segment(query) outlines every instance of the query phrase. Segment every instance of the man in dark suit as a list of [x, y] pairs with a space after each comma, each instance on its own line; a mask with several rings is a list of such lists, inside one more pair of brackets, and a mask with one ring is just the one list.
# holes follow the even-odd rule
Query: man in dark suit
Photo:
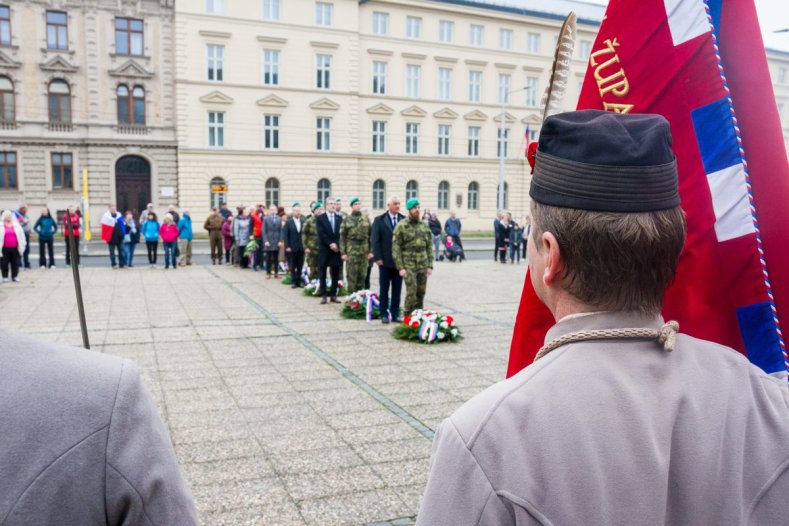
[[336, 296], [340, 277], [343, 258], [340, 251], [340, 230], [343, 217], [335, 212], [335, 203], [334, 199], [328, 199], [326, 206], [326, 212], [317, 218], [316, 223], [318, 238], [318, 265], [320, 269], [320, 288], [322, 299], [320, 304], [327, 304], [327, 294], [326, 285], [327, 269], [330, 269], [331, 277], [331, 286], [328, 292], [332, 303], [340, 303]]
[[[406, 217], [399, 213], [401, 203], [399, 198], [392, 196], [387, 202], [387, 212], [375, 218], [372, 226], [371, 241], [374, 259], [379, 269], [379, 276], [380, 290], [379, 295], [382, 323], [387, 324], [392, 320], [399, 320], [399, 314], [400, 298], [403, 279], [400, 275], [392, 255], [392, 246], [393, 232], [396, 225]], [[390, 288], [391, 286], [391, 310], [390, 307]]]
[[298, 202], [293, 204], [291, 214], [291, 218], [287, 220], [284, 228], [283, 239], [288, 265], [292, 278], [291, 288], [303, 287], [303, 280], [301, 279], [302, 269], [304, 262], [304, 247], [301, 235], [304, 225], [304, 220], [301, 216], [300, 205]]

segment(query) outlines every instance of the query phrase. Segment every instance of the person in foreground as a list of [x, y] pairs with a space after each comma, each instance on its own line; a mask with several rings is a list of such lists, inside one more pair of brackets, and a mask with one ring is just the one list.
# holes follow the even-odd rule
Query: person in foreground
[[129, 361], [104, 354], [55, 345], [0, 329], [0, 360], [5, 379], [0, 384], [0, 512], [0, 523], [9, 526], [59, 524], [84, 525], [197, 525], [198, 521], [190, 492], [180, 472], [168, 433], [134, 365]]
[[421, 525], [686, 525], [786, 525], [786, 499], [789, 494], [789, 389], [784, 381], [765, 374], [733, 349], [678, 333], [676, 322], [664, 322], [660, 315], [664, 293], [674, 275], [686, 234], [668, 122], [656, 115], [627, 115], [588, 110], [551, 116], [543, 123], [530, 195], [532, 199], [529, 271], [536, 293], [556, 318], [534, 363], [506, 381], [498, 383], [472, 399], [441, 424], [434, 440], [429, 479], [416, 524]]

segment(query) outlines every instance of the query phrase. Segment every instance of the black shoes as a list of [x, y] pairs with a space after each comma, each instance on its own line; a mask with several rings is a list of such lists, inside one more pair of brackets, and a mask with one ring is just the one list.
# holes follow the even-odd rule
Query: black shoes
[[337, 304], [341, 303], [336, 297], [332, 297], [330, 301], [332, 302], [330, 303], [337, 303]]
[[320, 300], [322, 301], [319, 303], [323, 305], [328, 303], [326, 297], [324, 297]]
[[389, 321], [388, 317], [385, 317], [381, 319], [382, 324], [388, 324], [390, 323], [390, 319]]

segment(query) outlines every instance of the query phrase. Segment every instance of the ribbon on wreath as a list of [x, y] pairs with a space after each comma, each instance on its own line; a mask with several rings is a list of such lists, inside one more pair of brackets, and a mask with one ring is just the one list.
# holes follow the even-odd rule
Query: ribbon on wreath
[[308, 265], [304, 265], [301, 277], [305, 285], [310, 283], [309, 275], [310, 273], [310, 269]]
[[438, 325], [435, 321], [431, 320], [424, 320], [421, 325], [418, 334], [419, 338], [424, 341], [431, 342], [435, 341], [437, 336], [438, 329]]
[[373, 310], [375, 306], [380, 307], [380, 302], [377, 296], [372, 293], [368, 293], [367, 297], [366, 314], [366, 321], [370, 323], [373, 319]]

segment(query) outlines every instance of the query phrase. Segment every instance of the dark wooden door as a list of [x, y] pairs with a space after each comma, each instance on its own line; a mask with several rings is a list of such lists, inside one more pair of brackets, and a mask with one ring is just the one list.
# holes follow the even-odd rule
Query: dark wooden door
[[150, 164], [142, 157], [130, 155], [117, 160], [115, 172], [116, 192], [116, 203], [118, 210], [122, 213], [129, 210], [137, 212], [144, 210], [151, 199], [151, 181]]

